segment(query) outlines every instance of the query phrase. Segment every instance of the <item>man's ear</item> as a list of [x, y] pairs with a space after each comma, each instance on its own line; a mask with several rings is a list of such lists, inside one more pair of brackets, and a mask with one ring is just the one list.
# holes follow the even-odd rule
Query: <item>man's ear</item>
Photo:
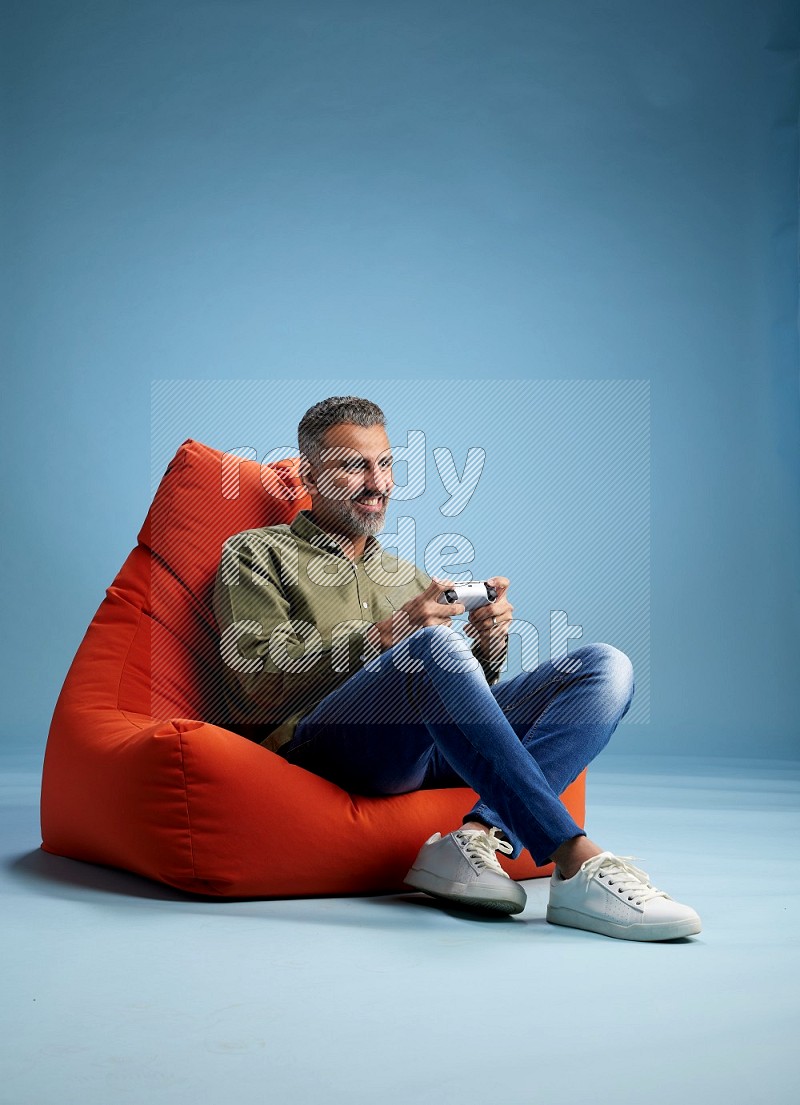
[[316, 481], [311, 462], [305, 454], [301, 454], [298, 470], [299, 477], [304, 486], [309, 493], [318, 491]]

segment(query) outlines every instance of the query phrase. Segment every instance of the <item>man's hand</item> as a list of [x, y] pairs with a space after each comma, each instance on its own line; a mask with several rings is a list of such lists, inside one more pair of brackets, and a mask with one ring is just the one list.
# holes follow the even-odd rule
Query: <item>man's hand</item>
[[451, 625], [452, 617], [464, 613], [465, 609], [464, 605], [460, 603], [439, 603], [438, 599], [448, 589], [455, 588], [457, 584], [448, 580], [440, 580], [433, 577], [426, 590], [419, 595], [410, 600], [399, 609], [407, 614], [411, 633], [422, 626], [437, 625]]
[[464, 613], [465, 607], [460, 603], [439, 603], [438, 598], [448, 589], [456, 586], [455, 582], [433, 578], [426, 590], [406, 603], [390, 618], [375, 624], [367, 636], [384, 651], [422, 627], [434, 625], [450, 626], [452, 617]]
[[496, 576], [485, 581], [496, 589], [497, 597], [494, 602], [482, 606], [470, 612], [468, 623], [463, 629], [466, 634], [479, 642], [479, 651], [484, 660], [490, 661], [495, 656], [502, 656], [505, 649], [509, 626], [513, 617], [513, 606], [505, 596], [510, 583], [506, 577]]

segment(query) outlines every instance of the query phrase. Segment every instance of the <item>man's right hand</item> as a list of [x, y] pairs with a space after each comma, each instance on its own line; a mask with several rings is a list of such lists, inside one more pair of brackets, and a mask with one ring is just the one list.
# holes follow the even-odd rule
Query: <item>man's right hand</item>
[[426, 590], [407, 602], [390, 618], [375, 624], [372, 628], [374, 632], [373, 638], [379, 637], [381, 651], [384, 651], [422, 627], [437, 625], [451, 626], [452, 617], [465, 612], [465, 606], [460, 603], [439, 603], [438, 599], [447, 589], [454, 588], [456, 584], [448, 580], [441, 580], [433, 577]]
[[452, 617], [465, 612], [465, 606], [460, 603], [439, 603], [437, 599], [448, 589], [455, 588], [456, 584], [448, 580], [440, 580], [434, 577], [424, 592], [405, 603], [400, 609], [407, 615], [412, 632], [421, 627], [433, 625], [450, 625]]

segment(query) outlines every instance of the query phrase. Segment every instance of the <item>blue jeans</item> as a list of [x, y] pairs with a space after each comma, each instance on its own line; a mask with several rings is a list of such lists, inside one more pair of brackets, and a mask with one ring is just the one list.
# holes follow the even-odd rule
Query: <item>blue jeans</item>
[[633, 700], [634, 680], [630, 659], [615, 647], [601, 643], [585, 645], [561, 660], [541, 663], [534, 671], [524, 671], [507, 682], [490, 687], [465, 638], [446, 625], [422, 628], [369, 662], [301, 719], [291, 740], [279, 750], [283, 758], [335, 783], [350, 793], [366, 795], [395, 795], [425, 788], [470, 786], [481, 798], [463, 817], [497, 827], [512, 844], [515, 858], [525, 846], [539, 866], [547, 862], [562, 842], [584, 834], [558, 797], [605, 746]]

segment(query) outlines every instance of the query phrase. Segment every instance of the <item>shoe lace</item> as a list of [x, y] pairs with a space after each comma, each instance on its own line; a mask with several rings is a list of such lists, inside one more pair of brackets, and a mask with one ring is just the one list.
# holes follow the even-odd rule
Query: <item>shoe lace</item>
[[508, 855], [512, 854], [513, 848], [511, 843], [500, 838], [497, 829], [492, 827], [489, 833], [478, 830], [457, 830], [456, 834], [463, 843], [465, 852], [476, 864], [480, 868], [487, 868], [504, 876], [509, 877], [500, 865], [496, 856], [496, 850]]
[[616, 892], [639, 905], [659, 896], [670, 898], [667, 893], [654, 887], [649, 881], [649, 874], [633, 865], [634, 856], [618, 856], [607, 853], [603, 853], [584, 862], [582, 868], [587, 875], [586, 890], [588, 892], [592, 877], [596, 875], [600, 880], [607, 881], [607, 885], [615, 888]]

